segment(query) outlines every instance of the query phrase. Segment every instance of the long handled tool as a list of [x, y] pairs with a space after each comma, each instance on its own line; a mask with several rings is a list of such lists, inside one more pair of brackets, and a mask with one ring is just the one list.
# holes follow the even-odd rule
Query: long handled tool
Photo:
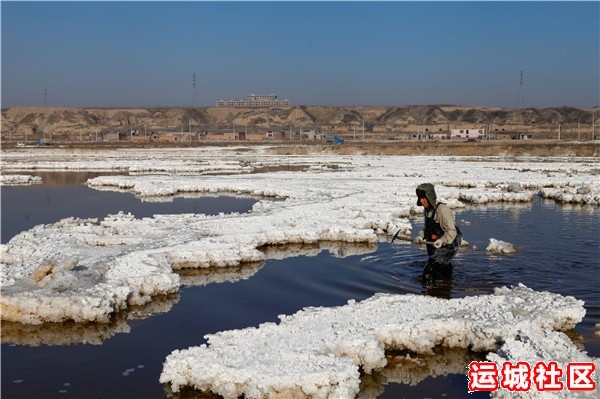
[[[409, 237], [399, 236], [401, 230], [398, 230], [394, 235], [392, 238], [391, 243], [392, 243], [397, 239], [401, 241], [413, 242], [414, 243], [413, 239]], [[420, 243], [423, 244], [429, 244], [433, 245], [435, 243], [431, 241], [426, 241], [424, 240]]]
[[[460, 246], [460, 240], [458, 244], [453, 243], [449, 245], [443, 245], [442, 247], [438, 248], [432, 253], [430, 253], [430, 258], [436, 262], [444, 265], [449, 264], [452, 260]], [[400, 230], [396, 232], [392, 238], [391, 243], [396, 239], [403, 241], [415, 242], [409, 237], [399, 236]], [[433, 245], [435, 242], [422, 240], [420, 244], [428, 244]], [[462, 241], [462, 234], [460, 237]]]

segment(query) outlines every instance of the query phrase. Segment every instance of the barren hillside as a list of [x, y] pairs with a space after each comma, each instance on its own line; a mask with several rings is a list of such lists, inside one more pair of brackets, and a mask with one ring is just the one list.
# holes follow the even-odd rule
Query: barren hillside
[[47, 108], [17, 107], [1, 111], [2, 141], [21, 140], [27, 136], [32, 139], [47, 135], [101, 133], [106, 132], [127, 132], [131, 130], [162, 131], [221, 131], [233, 129], [255, 131], [296, 129], [316, 129], [341, 135], [364, 130], [370, 137], [381, 139], [386, 135], [401, 133], [436, 132], [459, 128], [482, 128], [487, 126], [492, 132], [516, 132], [533, 134], [537, 138], [555, 138], [560, 128], [563, 139], [589, 139], [593, 130], [599, 130], [592, 126], [594, 116], [591, 109], [584, 110], [567, 107], [538, 109], [534, 108], [518, 109], [504, 109], [492, 107], [433, 106], [374, 107], [341, 107], [299, 106], [284, 108], [150, 108], [143, 109]]

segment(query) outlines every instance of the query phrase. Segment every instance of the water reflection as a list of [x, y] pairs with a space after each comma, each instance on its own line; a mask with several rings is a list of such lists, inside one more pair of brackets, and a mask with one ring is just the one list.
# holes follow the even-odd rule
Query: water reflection
[[25, 172], [10, 173], [13, 174], [19, 174], [37, 176], [42, 179], [41, 186], [58, 186], [62, 187], [71, 186], [77, 186], [88, 180], [99, 176], [114, 175], [118, 175], [123, 173], [108, 172], [104, 173], [96, 172], [55, 172], [33, 171], [29, 171]]
[[485, 359], [485, 353], [477, 353], [460, 348], [436, 347], [433, 354], [427, 355], [418, 355], [411, 353], [386, 353], [387, 365], [384, 369], [369, 375], [363, 375], [361, 382], [361, 390], [359, 396], [363, 398], [379, 398], [385, 391], [386, 385], [393, 384], [401, 384], [415, 387], [428, 379], [456, 374], [456, 375], [465, 374], [465, 366], [474, 361], [480, 361]]
[[151, 217], [157, 214], [169, 214], [200, 213], [208, 215], [215, 215], [221, 213], [244, 213], [249, 211], [260, 198], [224, 196], [209, 196], [205, 195], [161, 198], [161, 202], [144, 202], [129, 192], [99, 191], [82, 185], [88, 178], [97, 177], [98, 173], [73, 173], [39, 172], [44, 179], [44, 183], [33, 186], [10, 186], [2, 187], [1, 228], [1, 242], [6, 243], [14, 236], [39, 224], [51, 224], [67, 217], [104, 219], [108, 214], [115, 214], [121, 211], [133, 214], [136, 218]]
[[199, 287], [211, 284], [215, 284], [227, 282], [235, 282], [249, 279], [254, 275], [264, 266], [264, 262], [256, 262], [254, 263], [247, 263], [234, 267], [228, 267], [210, 268], [206, 269], [198, 268], [190, 268], [176, 269], [175, 271], [180, 277], [180, 282], [182, 286], [191, 287]]
[[95, 345], [100, 345], [117, 334], [127, 334], [132, 331], [128, 321], [144, 319], [157, 314], [169, 312], [179, 300], [179, 294], [172, 294], [168, 296], [154, 297], [153, 301], [143, 306], [132, 307], [113, 316], [109, 323], [93, 323], [89, 322], [81, 323], [71, 322], [57, 323], [46, 323], [39, 325], [32, 325], [2, 321], [1, 326], [1, 344], [25, 345], [33, 347], [42, 346], [57, 346], [72, 345], [81, 343]]
[[451, 277], [447, 277], [445, 278], [439, 278], [432, 282], [423, 284], [424, 291], [421, 291], [425, 294], [431, 296], [444, 299], [448, 299], [452, 298], [453, 281]]
[[375, 252], [377, 248], [377, 243], [353, 243], [329, 241], [322, 241], [314, 244], [298, 244], [276, 245], [269, 245], [258, 248], [265, 254], [268, 259], [284, 259], [293, 257], [306, 256], [311, 257], [316, 256], [323, 251], [327, 251], [332, 256], [338, 258], [343, 258], [356, 255], [360, 255]]

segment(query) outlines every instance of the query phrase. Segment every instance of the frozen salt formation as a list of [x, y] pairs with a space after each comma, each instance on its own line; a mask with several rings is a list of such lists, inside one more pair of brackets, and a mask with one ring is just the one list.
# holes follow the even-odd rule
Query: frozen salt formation
[[[318, 154], [301, 156], [272, 155], [268, 146], [247, 147], [242, 152], [233, 147], [134, 149], [76, 151], [57, 148], [37, 148], [33, 150], [2, 150], [1, 172], [24, 170], [77, 170], [126, 172], [130, 175], [102, 176], [88, 180], [87, 185], [96, 189], [128, 191], [145, 200], [170, 200], [175, 196], [198, 195], [232, 195], [270, 197], [278, 201], [261, 200], [247, 213], [209, 216], [200, 214], [160, 215], [141, 219], [121, 213], [97, 220], [70, 218], [22, 232], [0, 247], [1, 320], [32, 324], [70, 320], [106, 322], [120, 310], [150, 302], [156, 296], [176, 292], [182, 284], [204, 284], [221, 281], [213, 276], [186, 276], [183, 280], [173, 270], [239, 267], [244, 264], [259, 264], [267, 259], [293, 256], [293, 251], [276, 249], [296, 245], [317, 247], [326, 242], [359, 244], [374, 249], [379, 241], [388, 240], [399, 229], [405, 237], [413, 233], [409, 217], [423, 211], [415, 203], [415, 187], [424, 182], [434, 182], [438, 197], [452, 208], [462, 207], [465, 201], [489, 204], [498, 201], [531, 201], [540, 189], [573, 190], [582, 197], [581, 205], [600, 205], [600, 182], [597, 178], [597, 164], [589, 160], [563, 159], [524, 160], [518, 163], [475, 157], [374, 156]], [[232, 278], [249, 278], [254, 269], [246, 269], [242, 273], [232, 272]], [[518, 182], [523, 192], [508, 192], [508, 186]], [[256, 173], [270, 168], [277, 171]], [[556, 200], [568, 201], [563, 195]]]
[[520, 183], [516, 182], [510, 182], [507, 187], [507, 191], [512, 192], [519, 192], [523, 191], [523, 188], [522, 188]]
[[564, 203], [587, 204], [600, 204], [600, 195], [596, 192], [595, 194], [588, 186], [584, 186], [580, 187], [556, 188], [542, 188], [539, 193], [543, 198], [552, 199], [558, 202]]
[[[566, 370], [569, 362], [593, 362], [595, 366], [595, 383], [598, 388], [600, 381], [600, 377], [598, 373], [600, 369], [600, 358], [591, 358], [577, 348], [575, 344], [564, 334], [550, 330], [536, 331], [522, 328], [515, 336], [507, 338], [501, 348], [494, 353], [488, 354], [487, 359], [500, 365], [507, 361], [513, 362], [521, 360], [527, 361], [532, 368], [537, 362], [557, 361], [560, 370]], [[584, 398], [588, 399], [597, 398], [598, 394], [597, 389], [590, 392], [581, 391], [577, 392], [566, 389], [559, 392], [540, 392], [533, 388], [533, 382], [532, 387], [528, 392], [511, 392], [501, 388], [491, 396], [498, 399], [561, 399]]]
[[517, 252], [517, 248], [513, 244], [500, 240], [495, 239], [490, 237], [490, 243], [487, 247], [486, 250], [491, 253], [506, 254], [513, 253]]
[[[586, 314], [581, 300], [547, 292], [536, 292], [520, 284], [519, 287], [497, 289], [494, 295], [486, 295], [447, 300], [427, 296], [379, 294], [361, 302], [350, 301], [346, 306], [330, 308], [306, 308], [291, 316], [281, 315], [279, 323], [265, 323], [256, 328], [220, 332], [205, 336], [209, 344], [174, 351], [166, 358], [160, 380], [176, 391], [185, 386], [219, 394], [226, 398], [236, 398], [242, 395], [249, 398], [286, 397], [354, 398], [359, 390], [361, 369], [367, 374], [386, 367], [385, 351], [393, 349], [410, 351], [419, 354], [431, 353], [438, 346], [453, 348], [471, 348], [476, 351], [497, 351], [505, 341], [516, 338], [525, 331], [530, 331], [529, 340], [524, 342], [529, 352], [519, 351], [514, 355], [523, 356], [515, 359], [506, 348], [502, 353], [509, 360], [526, 361], [535, 356], [544, 357], [546, 349], [559, 342], [565, 342], [563, 334], [548, 335], [548, 331], [572, 329]], [[573, 344], [568, 353], [577, 352]], [[578, 358], [588, 358], [582, 353], [578, 353]]]
[[477, 193], [465, 192], [460, 194], [460, 200], [466, 202], [478, 204], [492, 202], [528, 202], [532, 201], [534, 194], [533, 192], [493, 192]]
[[[52, 225], [39, 225], [17, 237], [25, 244], [14, 248], [9, 244], [2, 247], [2, 267], [0, 271], [0, 280], [2, 284], [2, 295], [0, 299], [3, 320], [32, 324], [73, 320], [77, 322], [88, 321], [108, 322], [112, 314], [131, 305], [140, 305], [149, 302], [153, 296], [175, 292], [179, 289], [179, 277], [173, 273], [164, 253], [147, 245], [140, 235], [138, 228], [143, 228], [144, 220], [136, 223], [131, 215], [121, 214], [107, 217], [100, 223], [95, 219], [65, 219]], [[166, 234], [160, 227], [160, 223], [156, 223], [146, 231], [145, 237], [151, 242], [154, 234]], [[58, 241], [53, 244], [49, 242], [52, 236]], [[39, 245], [39, 240], [46, 241], [48, 245]]]
[[0, 175], [0, 186], [24, 185], [37, 184], [42, 183], [42, 178], [38, 176], [24, 175]]

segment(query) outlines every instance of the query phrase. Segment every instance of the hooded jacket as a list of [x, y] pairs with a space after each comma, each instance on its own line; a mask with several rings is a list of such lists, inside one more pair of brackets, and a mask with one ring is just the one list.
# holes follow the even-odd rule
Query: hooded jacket
[[[433, 184], [429, 183], [422, 183], [417, 188], [417, 194], [419, 198], [417, 200], [417, 205], [421, 205], [420, 200], [423, 192], [430, 206], [431, 207], [425, 209], [424, 213], [426, 217], [433, 217], [434, 221], [439, 224], [444, 233], [441, 239], [443, 244], [449, 244], [453, 242], [457, 235], [457, 231], [454, 218], [449, 208], [444, 203], [437, 203], [437, 198]], [[419, 236], [424, 237], [424, 229], [419, 231]]]
[[435, 192], [434, 185], [430, 183], [423, 183], [418, 186], [416, 190], [417, 190], [418, 199], [417, 200], [417, 205], [421, 205], [420, 203], [421, 193], [419, 192], [423, 192], [430, 205], [434, 206], [437, 202], [437, 197]]

